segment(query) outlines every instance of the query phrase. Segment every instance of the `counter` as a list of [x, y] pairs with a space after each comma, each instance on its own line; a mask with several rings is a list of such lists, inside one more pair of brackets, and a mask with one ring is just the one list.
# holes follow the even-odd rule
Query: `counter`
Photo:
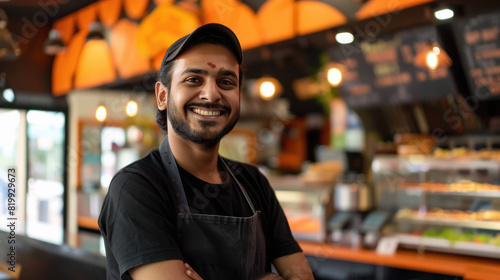
[[347, 247], [343, 247], [329, 244], [299, 241], [299, 243], [305, 254], [309, 256], [326, 258], [384, 266], [419, 271], [460, 276], [467, 280], [487, 280], [498, 279], [500, 272], [500, 261], [496, 259], [483, 258], [432, 252], [419, 253], [413, 250], [406, 250], [400, 249], [392, 256], [379, 255], [374, 250], [362, 249], [355, 250]]

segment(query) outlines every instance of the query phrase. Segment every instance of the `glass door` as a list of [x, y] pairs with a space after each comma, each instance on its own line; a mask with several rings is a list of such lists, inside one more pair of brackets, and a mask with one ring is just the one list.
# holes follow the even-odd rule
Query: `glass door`
[[56, 112], [29, 110], [26, 115], [27, 125], [27, 147], [28, 169], [28, 178], [26, 200], [27, 204], [26, 213], [26, 233], [30, 237], [61, 245], [64, 241], [64, 194], [65, 190], [64, 183], [65, 165], [64, 167], [65, 145], [65, 125], [66, 121], [65, 116], [62, 112]]

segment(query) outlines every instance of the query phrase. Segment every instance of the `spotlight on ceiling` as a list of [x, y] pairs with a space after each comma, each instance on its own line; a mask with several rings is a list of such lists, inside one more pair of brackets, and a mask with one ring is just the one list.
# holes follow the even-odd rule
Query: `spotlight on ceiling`
[[353, 42], [354, 40], [354, 35], [350, 32], [344, 31], [346, 32], [340, 32], [335, 35], [335, 38], [338, 43], [343, 44], [349, 44]]
[[448, 8], [441, 8], [436, 10], [435, 9], [434, 15], [436, 19], [441, 20], [445, 20], [453, 18], [454, 14], [454, 12], [452, 9]]

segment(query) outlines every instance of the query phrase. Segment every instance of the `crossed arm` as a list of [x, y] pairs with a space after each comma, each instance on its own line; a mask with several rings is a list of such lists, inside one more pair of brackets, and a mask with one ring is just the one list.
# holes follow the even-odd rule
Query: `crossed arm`
[[[169, 260], [141, 265], [130, 270], [129, 272], [134, 280], [168, 280], [172, 279], [191, 280], [203, 280], [188, 264], [184, 264], [181, 260]], [[259, 279], [263, 280], [273, 280], [277, 279], [298, 280], [312, 280], [314, 279], [308, 263], [303, 253], [297, 253], [274, 259], [273, 264], [280, 275], [272, 274], [268, 274]]]

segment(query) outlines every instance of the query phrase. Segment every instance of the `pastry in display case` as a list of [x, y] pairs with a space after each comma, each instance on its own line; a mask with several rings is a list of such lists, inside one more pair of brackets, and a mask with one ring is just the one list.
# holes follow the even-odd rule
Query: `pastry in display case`
[[375, 187], [377, 209], [392, 212], [391, 234], [397, 237], [400, 246], [416, 248], [420, 250], [429, 250], [496, 258], [500, 258], [500, 161], [495, 157], [496, 153], [469, 153], [455, 151], [455, 156], [445, 156], [441, 150], [433, 155], [402, 156], [390, 155], [376, 156], [372, 163], [372, 169]]

